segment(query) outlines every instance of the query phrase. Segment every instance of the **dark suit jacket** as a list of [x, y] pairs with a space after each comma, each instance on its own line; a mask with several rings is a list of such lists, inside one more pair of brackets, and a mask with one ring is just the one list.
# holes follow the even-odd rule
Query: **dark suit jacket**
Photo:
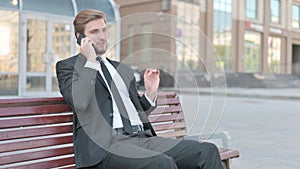
[[[112, 134], [112, 116], [113, 112], [112, 103], [112, 98], [108, 89], [104, 81], [98, 72], [99, 71], [93, 69], [84, 67], [87, 59], [81, 54], [72, 57], [58, 62], [56, 68], [60, 91], [66, 101], [73, 109], [74, 114], [73, 119], [73, 138], [75, 159], [77, 168], [90, 166], [98, 164], [107, 154], [106, 148], [111, 144]], [[146, 99], [145, 96], [140, 97], [138, 94], [133, 73], [129, 66], [121, 63], [109, 60], [119, 73], [123, 79], [129, 91], [130, 97], [139, 114], [144, 126], [144, 130], [149, 130], [152, 135], [156, 135], [147, 117], [152, 110], [154, 109]]]

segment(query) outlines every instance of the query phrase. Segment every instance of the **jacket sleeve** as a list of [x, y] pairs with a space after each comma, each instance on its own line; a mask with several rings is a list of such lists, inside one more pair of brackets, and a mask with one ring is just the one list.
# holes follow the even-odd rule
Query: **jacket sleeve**
[[87, 108], [95, 94], [95, 81], [97, 70], [92, 69], [90, 68], [84, 67], [85, 61], [78, 57], [78, 58], [75, 63], [71, 63], [66, 60], [58, 62], [56, 67], [57, 71], [57, 76], [59, 84], [60, 91], [67, 102], [73, 109], [77, 111], [84, 112]]
[[56, 70], [59, 87], [61, 93], [65, 100], [72, 108], [74, 111], [74, 107], [72, 97], [72, 83], [73, 67], [71, 66], [65, 65], [67, 64], [63, 61], [58, 61], [56, 65]]

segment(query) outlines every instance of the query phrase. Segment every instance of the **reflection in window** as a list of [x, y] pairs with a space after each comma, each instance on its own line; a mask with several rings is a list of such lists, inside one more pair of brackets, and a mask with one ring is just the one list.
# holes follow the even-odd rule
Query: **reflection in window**
[[245, 34], [245, 52], [244, 57], [245, 55], [244, 64], [244, 71], [247, 72], [259, 72], [260, 70], [260, 62], [261, 58], [260, 55], [261, 37], [259, 33], [252, 32], [246, 31]]
[[132, 25], [128, 26], [128, 55], [129, 55], [133, 53], [133, 34], [134, 34], [133, 30], [134, 30]]
[[56, 69], [55, 67], [57, 62], [60, 60], [67, 58], [71, 56], [71, 51], [70, 53], [71, 47], [71, 26], [70, 24], [58, 23], [53, 23], [52, 26], [52, 53], [49, 54], [49, 58], [51, 61], [52, 71], [51, 69], [52, 79], [52, 91], [58, 91], [58, 85], [55, 76], [56, 78]]
[[26, 66], [27, 72], [46, 72], [46, 66], [45, 62], [46, 56], [47, 34], [47, 25], [46, 21], [40, 20], [28, 19], [27, 22], [27, 64]]
[[39, 77], [29, 76], [31, 77], [27, 77], [26, 82], [26, 91], [28, 91], [35, 92], [40, 91], [42, 92], [46, 90], [46, 78], [44, 77]]
[[142, 27], [142, 32], [143, 32], [142, 36], [141, 47], [143, 51], [144, 55], [144, 59], [146, 59], [143, 61], [147, 60], [151, 60], [151, 51], [152, 37], [153, 36], [152, 33], [152, 24], [143, 24]]
[[19, 13], [17, 12], [12, 11], [0, 10], [0, 30], [1, 34], [0, 39], [0, 87], [0, 95], [17, 95], [18, 93], [18, 55], [19, 51], [18, 47], [19, 41]]
[[269, 37], [268, 40], [268, 56], [267, 60], [268, 66], [268, 72], [273, 73], [280, 73], [281, 55], [281, 39], [277, 37]]
[[221, 61], [221, 65], [215, 65], [218, 67], [222, 66], [225, 70], [231, 70], [231, 46], [232, 40], [231, 36], [232, 26], [232, 0], [214, 0], [214, 32], [213, 41], [214, 47], [219, 55]]
[[271, 22], [279, 24], [281, 23], [281, 0], [271, 0], [270, 11], [271, 11], [270, 18], [271, 16], [270, 20]]
[[246, 0], [245, 5], [246, 13], [246, 17], [248, 18], [257, 19], [257, 8], [258, 10], [257, 5], [257, 0]]
[[300, 20], [300, 12], [299, 14], [300, 10], [300, 6], [296, 5], [293, 5], [292, 8], [292, 27], [295, 28], [300, 28], [299, 26]]
[[[179, 61], [178, 68], [180, 70], [184, 70], [187, 68], [190, 70], [198, 70], [199, 66], [199, 59], [200, 33], [199, 29], [197, 29], [200, 25], [200, 5], [198, 1], [190, 2], [186, 2], [177, 0], [177, 8], [178, 8], [177, 12], [178, 22], [177, 20], [176, 37], [177, 37], [176, 48], [178, 60]], [[194, 53], [196, 52], [197, 54]]]

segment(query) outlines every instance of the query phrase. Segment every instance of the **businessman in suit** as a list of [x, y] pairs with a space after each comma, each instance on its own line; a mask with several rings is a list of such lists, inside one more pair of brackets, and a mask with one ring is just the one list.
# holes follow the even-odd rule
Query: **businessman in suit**
[[159, 71], [156, 69], [146, 69], [144, 76], [145, 92], [143, 96], [139, 96], [136, 87], [134, 75], [129, 65], [107, 59], [105, 55], [107, 48], [108, 30], [106, 23], [105, 14], [100, 11], [94, 10], [83, 10], [78, 13], [73, 22], [76, 37], [83, 35], [85, 36], [79, 40], [80, 45], [80, 53], [67, 59], [58, 62], [56, 66], [60, 91], [67, 103], [72, 107], [74, 112], [73, 125], [73, 139], [76, 168], [119, 169], [175, 169], [179, 168], [184, 169], [194, 168], [209, 169], [222, 169], [220, 157], [216, 146], [210, 143], [203, 143], [196, 141], [165, 138], [157, 137], [147, 117], [151, 111], [155, 108], [157, 91], [159, 83]]

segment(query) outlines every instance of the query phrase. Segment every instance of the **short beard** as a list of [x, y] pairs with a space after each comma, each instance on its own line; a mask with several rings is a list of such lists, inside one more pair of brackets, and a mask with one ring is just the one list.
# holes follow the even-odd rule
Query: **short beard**
[[106, 47], [103, 49], [98, 49], [97, 47], [93, 46], [95, 50], [96, 54], [97, 55], [101, 55], [105, 53], [106, 53]]

